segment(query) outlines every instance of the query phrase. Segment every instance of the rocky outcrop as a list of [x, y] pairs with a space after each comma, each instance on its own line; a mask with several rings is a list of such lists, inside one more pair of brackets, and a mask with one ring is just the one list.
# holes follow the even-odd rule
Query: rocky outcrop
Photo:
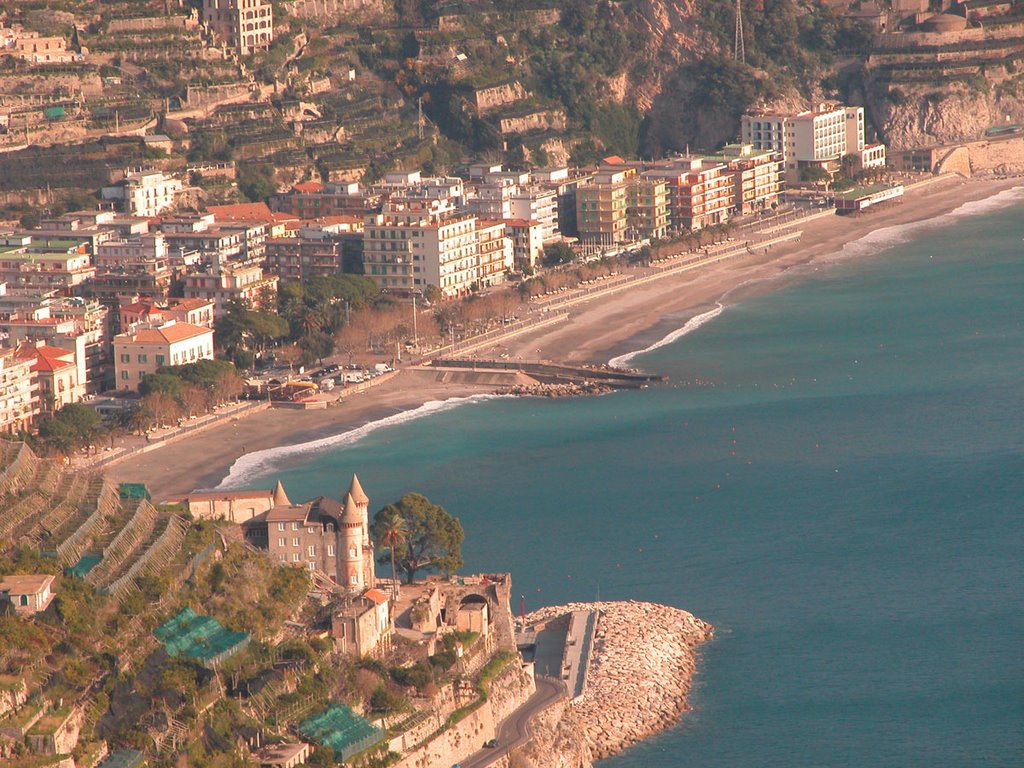
[[588, 395], [604, 394], [614, 391], [614, 387], [596, 382], [584, 381], [586, 382], [519, 384], [499, 393], [521, 396], [532, 396], [553, 398]]
[[572, 768], [590, 766], [593, 760], [609, 757], [676, 723], [687, 708], [687, 699], [696, 665], [696, 648], [713, 636], [713, 627], [685, 611], [652, 603], [631, 601], [575, 604], [541, 609], [527, 616], [530, 624], [577, 610], [599, 610], [600, 616], [597, 627], [593, 658], [588, 673], [585, 692], [577, 701], [562, 708], [551, 708], [534, 722], [534, 739], [521, 756], [525, 763], [535, 768]]

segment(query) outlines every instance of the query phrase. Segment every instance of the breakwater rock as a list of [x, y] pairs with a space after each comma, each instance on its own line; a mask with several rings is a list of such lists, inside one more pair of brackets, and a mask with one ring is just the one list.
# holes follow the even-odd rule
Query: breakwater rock
[[[538, 742], [532, 751], [537, 760], [533, 765], [587, 765], [586, 758], [601, 759], [614, 755], [644, 739], [677, 723], [681, 715], [688, 707], [687, 700], [696, 666], [696, 647], [713, 637], [713, 626], [685, 611], [652, 602], [613, 602], [578, 603], [540, 609], [527, 616], [528, 625], [551, 619], [572, 611], [595, 610], [599, 612], [592, 657], [583, 694], [566, 709], [556, 726], [535, 729]], [[549, 761], [543, 758], [544, 752], [567, 740], [567, 731], [574, 731], [587, 747], [568, 761], [553, 755]], [[545, 746], [545, 734], [551, 740]]]
[[520, 396], [536, 396], [553, 398], [602, 394], [614, 391], [614, 387], [602, 383], [585, 381], [584, 382], [554, 383], [518, 384], [501, 393]]

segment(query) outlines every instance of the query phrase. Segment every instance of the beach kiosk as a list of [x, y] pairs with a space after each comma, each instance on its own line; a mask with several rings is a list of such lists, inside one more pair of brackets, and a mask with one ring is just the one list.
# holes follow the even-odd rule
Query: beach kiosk
[[901, 198], [905, 192], [902, 184], [879, 184], [865, 187], [858, 187], [846, 192], [836, 194], [835, 199], [836, 210], [838, 214], [847, 214], [862, 211], [872, 206], [885, 202], [889, 202]]

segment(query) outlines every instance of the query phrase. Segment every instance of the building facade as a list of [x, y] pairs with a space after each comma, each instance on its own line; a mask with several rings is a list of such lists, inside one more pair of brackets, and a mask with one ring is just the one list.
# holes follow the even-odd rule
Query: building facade
[[136, 327], [115, 337], [113, 343], [114, 351], [115, 385], [118, 389], [135, 391], [145, 375], [155, 373], [160, 366], [182, 365], [205, 359], [214, 359], [213, 331], [209, 328], [172, 321]]
[[247, 56], [258, 50], [266, 50], [274, 38], [272, 4], [264, 0], [203, 0], [202, 9], [202, 20], [220, 42], [236, 49], [240, 55]]

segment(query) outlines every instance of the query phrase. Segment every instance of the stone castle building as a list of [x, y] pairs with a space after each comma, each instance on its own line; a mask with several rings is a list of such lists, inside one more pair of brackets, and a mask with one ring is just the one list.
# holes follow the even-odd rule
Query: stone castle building
[[292, 504], [280, 481], [274, 490], [269, 508], [242, 523], [244, 536], [248, 542], [267, 551], [273, 559], [283, 564], [302, 565], [310, 570], [324, 573], [333, 581], [354, 593], [361, 593], [375, 585], [375, 568], [374, 547], [370, 538], [368, 513], [369, 499], [363, 490], [357, 476], [353, 475], [351, 483], [341, 502], [324, 496], [299, 504]]

